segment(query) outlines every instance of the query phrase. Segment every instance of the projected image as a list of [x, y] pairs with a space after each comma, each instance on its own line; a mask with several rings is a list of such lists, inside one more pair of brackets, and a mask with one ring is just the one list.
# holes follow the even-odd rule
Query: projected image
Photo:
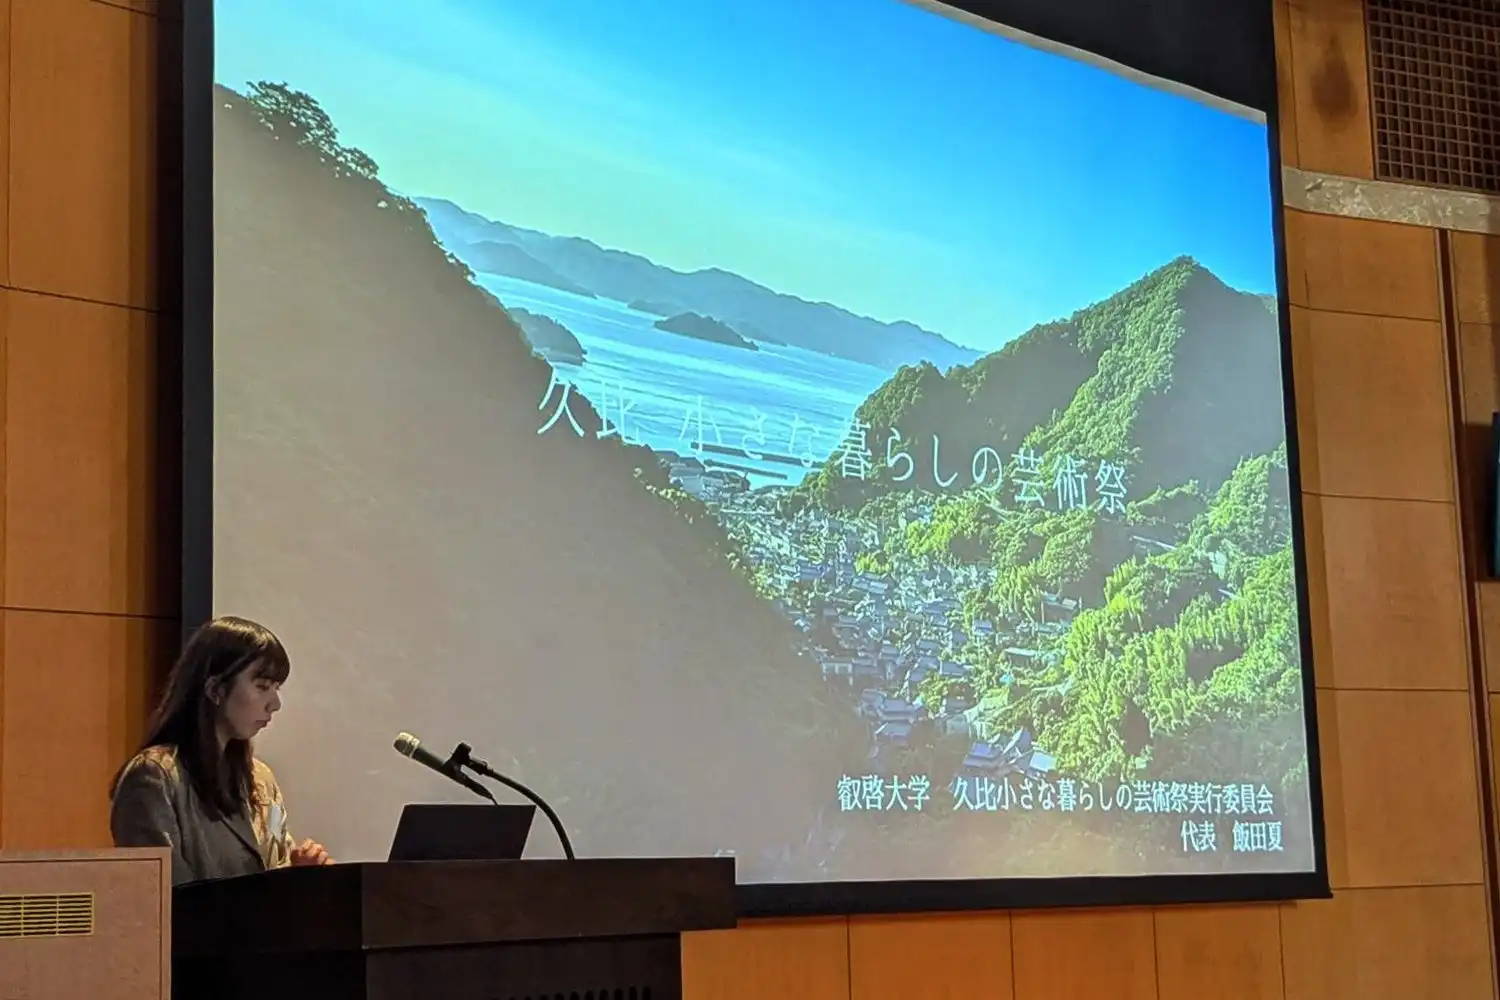
[[[382, 750], [400, 728], [437, 743], [463, 739], [552, 798], [582, 854], [735, 854], [743, 882], [1310, 870], [1313, 855], [1266, 124], [1254, 116], [902, 0], [667, 0], [611, 6], [573, 0], [217, 0], [215, 610], [257, 616], [280, 630], [297, 662], [284, 713], [263, 742], [300, 817], [339, 857], [381, 857], [402, 801], [455, 795]], [[329, 764], [341, 746], [367, 748], [358, 766]]]

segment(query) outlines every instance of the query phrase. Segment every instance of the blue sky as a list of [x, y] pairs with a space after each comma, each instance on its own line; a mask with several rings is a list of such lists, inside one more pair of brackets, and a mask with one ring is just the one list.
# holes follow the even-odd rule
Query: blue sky
[[1032, 326], [1095, 302], [1178, 255], [1193, 255], [1234, 287], [1262, 293], [1275, 290], [1266, 127], [991, 34], [896, 0], [334, 0], [216, 0], [217, 79], [239, 90], [251, 80], [279, 80], [311, 93], [329, 111], [344, 141], [373, 155], [387, 184], [409, 195], [445, 197], [487, 217], [635, 252], [681, 271], [720, 266], [781, 291], [885, 320], [908, 319], [981, 351], [994, 349]]

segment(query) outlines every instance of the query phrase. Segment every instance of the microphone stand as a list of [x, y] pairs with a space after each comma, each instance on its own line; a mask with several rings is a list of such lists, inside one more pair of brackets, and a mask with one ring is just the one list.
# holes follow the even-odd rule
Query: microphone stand
[[533, 803], [544, 813], [554, 830], [567, 860], [576, 860], [573, 848], [561, 821], [551, 806], [544, 801], [541, 796], [523, 784], [494, 770], [483, 760], [473, 756], [471, 746], [460, 742], [447, 762], [456, 769], [468, 769], [481, 776], [500, 783], [514, 790]]

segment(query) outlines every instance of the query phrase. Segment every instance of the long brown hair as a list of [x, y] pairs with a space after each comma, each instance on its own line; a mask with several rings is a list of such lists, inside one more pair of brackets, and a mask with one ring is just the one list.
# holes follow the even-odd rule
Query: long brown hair
[[253, 756], [249, 740], [231, 740], [221, 753], [217, 730], [217, 707], [209, 695], [216, 690], [226, 696], [241, 674], [252, 669], [255, 677], [281, 684], [290, 674], [289, 656], [279, 639], [266, 626], [241, 618], [225, 615], [206, 622], [190, 636], [169, 675], [164, 692], [149, 721], [142, 749], [168, 747], [176, 751], [178, 765], [206, 807], [222, 816], [237, 815], [254, 803]]

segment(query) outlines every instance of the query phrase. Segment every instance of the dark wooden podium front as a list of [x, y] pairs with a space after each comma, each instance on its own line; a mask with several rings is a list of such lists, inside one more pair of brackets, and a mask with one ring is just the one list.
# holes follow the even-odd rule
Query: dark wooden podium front
[[680, 935], [683, 931], [728, 928], [735, 925], [735, 878], [732, 858], [350, 864], [287, 870], [180, 887], [173, 895], [173, 996], [178, 1000], [607, 1000], [681, 1000]]

